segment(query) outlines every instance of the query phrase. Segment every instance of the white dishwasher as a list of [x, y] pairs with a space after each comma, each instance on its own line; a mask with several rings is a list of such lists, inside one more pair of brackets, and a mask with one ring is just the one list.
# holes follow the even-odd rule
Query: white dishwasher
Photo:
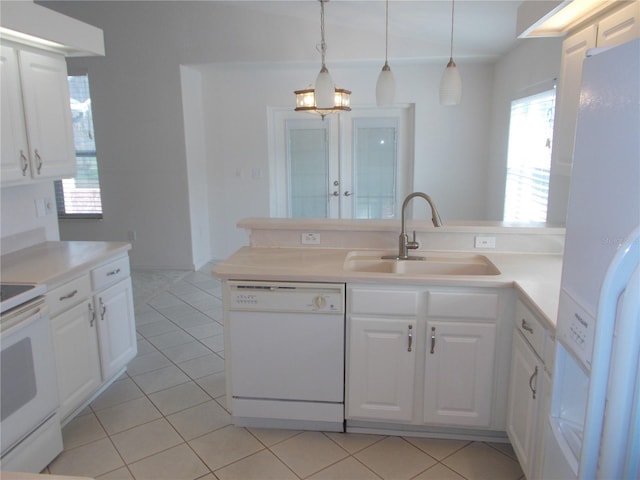
[[340, 431], [344, 429], [344, 382], [345, 284], [228, 281], [226, 292], [226, 301], [229, 351], [227, 352], [229, 381], [231, 392], [231, 407], [234, 424], [244, 426]]

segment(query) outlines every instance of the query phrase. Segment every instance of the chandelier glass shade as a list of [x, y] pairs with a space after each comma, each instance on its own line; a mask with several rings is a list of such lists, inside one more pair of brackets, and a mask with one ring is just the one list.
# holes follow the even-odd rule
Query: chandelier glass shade
[[316, 78], [314, 85], [302, 90], [293, 91], [296, 96], [296, 104], [295, 111], [303, 111], [320, 114], [324, 118], [325, 115], [342, 111], [350, 111], [350, 99], [351, 91], [344, 89], [337, 88], [325, 64], [326, 50], [324, 23], [324, 3], [329, 0], [319, 0], [321, 5], [321, 42], [319, 47], [322, 57], [322, 66]]

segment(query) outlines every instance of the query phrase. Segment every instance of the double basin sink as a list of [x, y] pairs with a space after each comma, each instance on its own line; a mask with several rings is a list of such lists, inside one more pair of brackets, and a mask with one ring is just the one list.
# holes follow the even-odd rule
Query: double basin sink
[[500, 275], [500, 271], [486, 256], [466, 253], [434, 252], [422, 252], [423, 259], [412, 259], [408, 260], [398, 259], [386, 259], [382, 257], [390, 253], [386, 251], [353, 251], [348, 254], [345, 260], [343, 268], [347, 271], [367, 273], [396, 274], [394, 275], [459, 276]]

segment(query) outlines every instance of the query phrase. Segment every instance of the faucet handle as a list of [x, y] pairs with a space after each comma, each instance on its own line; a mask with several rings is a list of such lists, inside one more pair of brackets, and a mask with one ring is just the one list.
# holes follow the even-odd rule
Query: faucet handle
[[411, 242], [407, 242], [407, 248], [410, 249], [417, 249], [419, 248], [419, 244], [416, 240], [416, 233], [414, 229]]

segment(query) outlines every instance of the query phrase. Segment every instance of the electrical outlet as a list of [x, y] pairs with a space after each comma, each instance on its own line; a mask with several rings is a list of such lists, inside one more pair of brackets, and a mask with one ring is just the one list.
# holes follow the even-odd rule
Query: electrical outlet
[[129, 230], [128, 233], [128, 238], [129, 242], [134, 242], [137, 238], [137, 234], [135, 230]]
[[37, 217], [42, 217], [46, 215], [46, 206], [45, 199], [43, 198], [42, 198], [35, 199], [36, 218]]
[[482, 236], [475, 236], [475, 240], [474, 244], [475, 248], [482, 249], [496, 249], [496, 237]]
[[306, 233], [302, 233], [301, 236], [301, 244], [306, 245], [319, 245], [320, 243], [320, 234], [318, 233], [308, 232]]

